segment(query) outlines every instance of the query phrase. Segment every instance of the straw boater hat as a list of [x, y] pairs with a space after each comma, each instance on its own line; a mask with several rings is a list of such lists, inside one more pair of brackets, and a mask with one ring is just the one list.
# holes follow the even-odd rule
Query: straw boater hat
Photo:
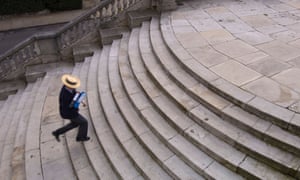
[[75, 89], [79, 87], [80, 85], [80, 79], [74, 76], [68, 74], [64, 74], [66, 75], [63, 75], [61, 79], [64, 85], [67, 87]]

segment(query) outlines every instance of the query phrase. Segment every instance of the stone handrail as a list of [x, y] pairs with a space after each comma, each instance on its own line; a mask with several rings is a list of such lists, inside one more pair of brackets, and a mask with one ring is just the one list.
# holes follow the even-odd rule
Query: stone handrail
[[0, 56], [0, 80], [9, 79], [6, 76], [21, 68], [23, 68], [38, 57], [42, 55], [44, 51], [41, 42], [47, 40], [51, 40], [55, 42], [56, 52], [58, 53], [65, 48], [70, 47], [77, 41], [89, 33], [93, 31], [98, 28], [102, 24], [109, 21], [118, 15], [118, 14], [136, 3], [142, 0], [104, 0], [98, 5], [77, 18], [76, 18], [67, 24], [57, 31], [44, 34], [39, 34], [31, 37], [22, 42], [17, 45], [12, 49]]

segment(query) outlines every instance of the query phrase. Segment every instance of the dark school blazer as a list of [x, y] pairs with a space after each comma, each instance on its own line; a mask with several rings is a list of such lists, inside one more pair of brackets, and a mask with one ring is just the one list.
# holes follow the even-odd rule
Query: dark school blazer
[[79, 113], [78, 114], [79, 109], [78, 108], [70, 107], [70, 105], [76, 93], [76, 91], [74, 88], [72, 91], [68, 90], [64, 85], [61, 89], [59, 99], [59, 108], [61, 117], [65, 119], [72, 119], [77, 117]]

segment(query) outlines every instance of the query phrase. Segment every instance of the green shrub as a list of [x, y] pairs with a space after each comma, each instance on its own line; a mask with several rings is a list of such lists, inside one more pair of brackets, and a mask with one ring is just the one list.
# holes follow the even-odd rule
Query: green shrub
[[13, 14], [19, 14], [24, 13], [42, 11], [40, 10], [48, 9], [52, 11], [61, 11], [66, 10], [81, 9], [82, 7], [82, 0], [0, 0], [0, 15]]
[[44, 0], [1, 0], [0, 10], [0, 14], [2, 15], [9, 14], [17, 14], [29, 12], [36, 12], [45, 9], [45, 7]]
[[82, 0], [45, 0], [45, 4], [46, 8], [52, 11], [71, 10], [76, 9], [81, 9], [82, 7]]

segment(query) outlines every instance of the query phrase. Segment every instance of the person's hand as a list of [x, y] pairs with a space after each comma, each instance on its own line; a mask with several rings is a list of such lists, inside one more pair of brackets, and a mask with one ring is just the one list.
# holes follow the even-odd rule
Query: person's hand
[[86, 103], [82, 101], [81, 104], [82, 102], [83, 107], [86, 107], [88, 105]]

